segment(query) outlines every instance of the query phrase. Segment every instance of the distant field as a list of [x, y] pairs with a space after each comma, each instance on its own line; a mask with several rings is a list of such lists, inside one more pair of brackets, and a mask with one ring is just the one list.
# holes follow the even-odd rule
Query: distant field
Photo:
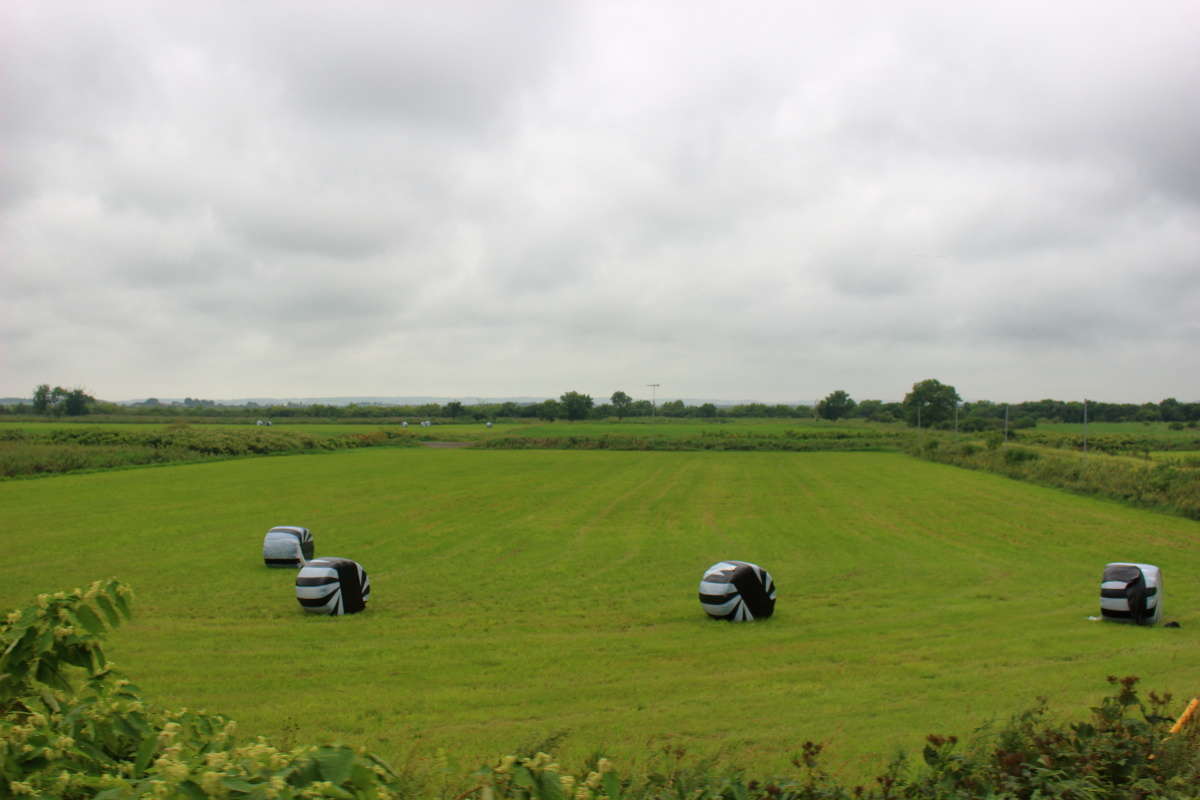
[[[700, 753], [721, 752], [749, 769], [779, 770], [807, 738], [828, 743], [831, 763], [852, 776], [876, 769], [901, 746], [918, 751], [926, 732], [968, 734], [980, 724], [1026, 708], [1041, 694], [1074, 713], [1106, 692], [1105, 675], [1140, 674], [1145, 687], [1188, 697], [1200, 692], [1194, 663], [1200, 629], [1198, 524], [893, 454], [495, 451], [384, 448], [54, 477], [0, 484], [0, 609], [107, 575], [129, 582], [137, 593], [134, 622], [115, 636], [110, 654], [158, 702], [228, 712], [248, 731], [298, 743], [330, 736], [368, 746], [395, 760], [424, 759], [443, 746], [466, 766], [565, 731], [558, 753], [570, 762], [601, 748], [624, 763], [639, 762], [667, 741]], [[305, 617], [294, 600], [291, 572], [261, 566], [261, 535], [275, 524], [306, 524], [315, 534], [317, 554], [355, 558], [370, 572], [373, 594], [367, 613], [341, 619]], [[756, 561], [771, 570], [779, 585], [779, 612], [767, 622], [736, 625], [707, 620], [694, 595], [703, 568], [728, 557]], [[1147, 560], [1164, 568], [1167, 616], [1184, 627], [1144, 629], [1095, 623], [1100, 569], [1110, 560]]]
[[1193, 439], [1200, 435], [1200, 427], [1185, 427], [1180, 430], [1172, 430], [1167, 423], [1158, 422], [1152, 423], [1128, 422], [1089, 422], [1086, 427], [1081, 423], [1043, 423], [1036, 425], [1036, 430], [1047, 432], [1096, 435], [1113, 434], [1136, 435], [1162, 437], [1176, 437], [1182, 439]]
[[[738, 419], [721, 421], [696, 419], [660, 420], [636, 419], [604, 421], [541, 421], [497, 422], [489, 429], [484, 422], [439, 423], [423, 429], [415, 417], [407, 427], [411, 432], [432, 436], [459, 436], [466, 438], [505, 435], [540, 437], [575, 435], [590, 436], [617, 433], [629, 433], [651, 436], [684, 436], [704, 431], [723, 432], [743, 431], [764, 432], [780, 432], [790, 429], [819, 430], [886, 430], [896, 426], [879, 425], [859, 420], [832, 422], [808, 418], [786, 419]], [[41, 431], [77, 428], [115, 430], [174, 427], [180, 424], [206, 429], [246, 430], [258, 427], [251, 423], [179, 423], [158, 420], [144, 423], [57, 420], [53, 421], [23, 422], [0, 421], [0, 432], [9, 429]], [[392, 429], [400, 426], [398, 422], [384, 421], [346, 423], [334, 422], [291, 422], [285, 419], [274, 422], [272, 427], [315, 434], [338, 435], [349, 433], [366, 433], [384, 428]]]

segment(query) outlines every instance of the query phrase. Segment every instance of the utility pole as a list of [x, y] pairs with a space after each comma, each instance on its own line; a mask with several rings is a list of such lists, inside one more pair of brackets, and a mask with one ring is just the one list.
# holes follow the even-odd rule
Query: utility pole
[[1084, 456], [1086, 460], [1087, 448], [1087, 424], [1088, 420], [1087, 413], [1087, 401], [1085, 397], [1083, 404], [1083, 446]]
[[656, 383], [647, 384], [647, 386], [652, 388], [652, 420], [656, 417], [656, 389], [662, 384]]

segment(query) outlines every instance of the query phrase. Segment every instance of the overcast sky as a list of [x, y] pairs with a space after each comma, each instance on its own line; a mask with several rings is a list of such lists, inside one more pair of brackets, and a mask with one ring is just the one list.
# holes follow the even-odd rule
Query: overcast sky
[[1180, 2], [635, 2], [143, 2], [5, 0], [0, 14], [0, 396], [28, 396], [40, 382], [84, 388], [101, 399], [337, 395], [554, 396], [573, 389], [604, 399], [620, 388], [635, 397], [681, 398], [809, 402], [842, 388], [858, 399], [896, 400], [925, 377], [953, 384], [965, 399], [1200, 400], [1200, 3]]

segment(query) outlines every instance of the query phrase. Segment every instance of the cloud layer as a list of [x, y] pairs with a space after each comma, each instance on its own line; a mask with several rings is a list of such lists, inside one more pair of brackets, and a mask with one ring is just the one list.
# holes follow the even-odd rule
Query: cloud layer
[[1200, 11], [1193, 3], [921, 4], [652, 3], [76, 3], [18, 0], [0, 9], [0, 327], [2, 394], [26, 395], [40, 382], [82, 385], [98, 396], [556, 395], [566, 390], [643, 395], [651, 381], [667, 396], [807, 402], [840, 388], [859, 398], [898, 399], [917, 380], [934, 376], [973, 399], [1200, 400], [1196, 355], [1200, 333]]

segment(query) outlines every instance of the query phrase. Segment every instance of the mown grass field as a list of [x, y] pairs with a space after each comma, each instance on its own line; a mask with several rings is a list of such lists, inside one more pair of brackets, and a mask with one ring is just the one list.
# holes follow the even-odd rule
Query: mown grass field
[[1174, 431], [1168, 423], [1158, 422], [1089, 422], [1086, 427], [1081, 423], [1061, 423], [1039, 422], [1035, 430], [1046, 432], [1097, 435], [1115, 434], [1128, 435], [1148, 435], [1189, 440], [1197, 437], [1197, 427], [1187, 427]]
[[[227, 712], [247, 730], [296, 744], [328, 738], [363, 744], [395, 761], [426, 760], [443, 747], [465, 768], [563, 732], [557, 751], [568, 763], [602, 749], [624, 764], [643, 764], [664, 743], [723, 756], [749, 769], [778, 771], [807, 739], [827, 743], [830, 763], [845, 775], [870, 775], [900, 748], [918, 750], [927, 732], [967, 735], [987, 720], [1005, 718], [1046, 694], [1054, 708], [1074, 713], [1106, 692], [1105, 675], [1140, 674], [1147, 688], [1196, 695], [1200, 554], [1197, 523], [888, 453], [594, 452], [445, 450], [385, 448], [85, 474], [0, 483], [0, 605], [12, 607], [39, 593], [118, 576], [137, 591], [134, 621], [114, 637], [110, 654], [157, 702]], [[372, 597], [366, 613], [341, 619], [305, 617], [294, 600], [291, 572], [261, 566], [261, 535], [275, 524], [303, 524], [313, 529], [318, 554], [355, 558], [371, 573]], [[763, 623], [735, 625], [707, 620], [695, 597], [703, 568], [727, 557], [755, 561], [771, 570], [780, 588], [777, 614]], [[1167, 616], [1184, 627], [1145, 629], [1095, 623], [1099, 572], [1111, 560], [1146, 560], [1164, 568]]]
[[[500, 436], [544, 437], [567, 436], [599, 436], [607, 434], [628, 434], [662, 437], [682, 437], [706, 432], [776, 434], [792, 429], [809, 431], [838, 430], [887, 430], [896, 427], [855, 420], [833, 422], [807, 418], [785, 419], [764, 419], [746, 418], [730, 420], [676, 419], [637, 419], [594, 421], [501, 421], [488, 428], [483, 421], [440, 422], [428, 428], [422, 428], [414, 417], [406, 429], [414, 434], [435, 439], [475, 440]], [[99, 417], [85, 422], [76, 420], [30, 421], [0, 421], [0, 433], [6, 430], [41, 432], [60, 430], [104, 430], [121, 431], [147, 429], [168, 429], [182, 425], [203, 429], [243, 431], [257, 427], [252, 423], [147, 421], [140, 423], [98, 421]], [[393, 421], [333, 422], [277, 420], [269, 430], [296, 431], [315, 435], [336, 436], [351, 433], [368, 433], [382, 429], [396, 430], [400, 423]]]

